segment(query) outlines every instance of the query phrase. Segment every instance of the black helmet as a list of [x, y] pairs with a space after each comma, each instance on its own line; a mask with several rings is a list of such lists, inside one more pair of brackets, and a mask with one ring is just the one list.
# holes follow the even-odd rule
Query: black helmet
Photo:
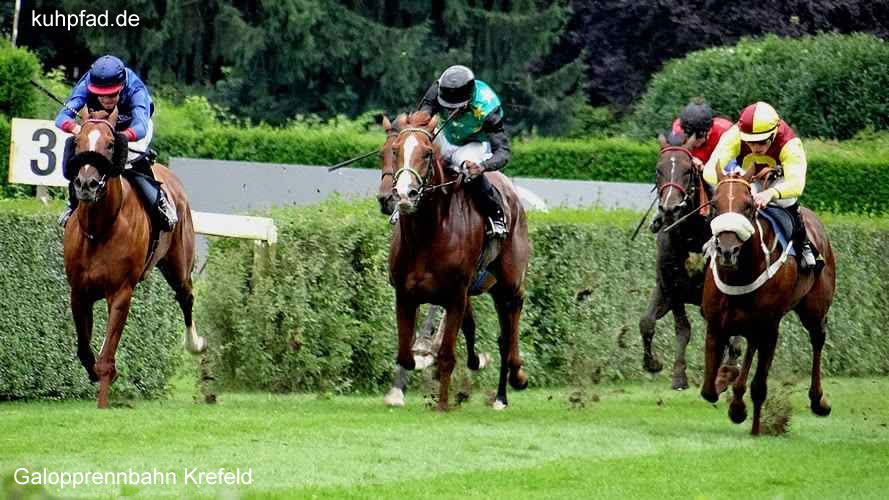
[[684, 108], [680, 114], [680, 124], [686, 136], [697, 135], [698, 138], [706, 137], [712, 127], [713, 121], [713, 112], [709, 105], [703, 100], [696, 100], [691, 102]]
[[439, 86], [438, 103], [444, 107], [453, 109], [465, 106], [471, 99], [475, 90], [475, 80], [473, 72], [467, 67], [460, 65], [455, 65], [446, 69], [442, 74], [438, 81]]
[[119, 92], [123, 87], [126, 80], [126, 69], [124, 64], [119, 58], [109, 55], [104, 55], [95, 61], [90, 70], [90, 82], [88, 89], [91, 93], [99, 95], [110, 95]]

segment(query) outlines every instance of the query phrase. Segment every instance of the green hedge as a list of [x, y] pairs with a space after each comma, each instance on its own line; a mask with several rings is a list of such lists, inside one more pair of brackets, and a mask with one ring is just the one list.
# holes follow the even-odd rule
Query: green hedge
[[786, 121], [802, 136], [847, 139], [868, 126], [884, 130], [889, 128], [889, 102], [886, 98], [886, 90], [889, 86], [889, 43], [872, 35], [858, 34], [852, 35], [823, 34], [798, 38], [781, 38], [771, 35], [758, 39], [743, 39], [735, 46], [714, 48], [690, 53], [686, 57], [669, 62], [650, 80], [646, 92], [636, 105], [631, 121], [638, 137], [650, 137], [667, 127], [692, 96], [704, 96], [716, 112], [736, 119], [742, 108], [756, 101], [763, 100], [771, 103]]
[[[380, 147], [384, 139], [382, 132], [376, 134], [326, 128], [311, 130], [307, 128], [285, 129], [266, 127], [242, 128], [216, 126], [200, 132], [177, 130], [175, 135], [167, 135], [160, 131], [155, 142], [157, 148], [170, 156], [279, 163], [330, 165]], [[654, 141], [642, 142], [620, 137], [585, 140], [536, 139], [527, 141], [516, 141], [513, 148], [513, 158], [505, 170], [509, 176], [652, 183], [658, 147]], [[877, 140], [846, 143], [804, 140], [809, 162], [808, 181], [803, 203], [818, 210], [828, 210], [840, 212], [888, 212], [889, 205], [889, 147]], [[373, 156], [354, 165], [359, 167], [378, 168], [378, 158]]]
[[[64, 269], [61, 234], [55, 220], [62, 207], [56, 204], [44, 209], [34, 201], [0, 200], [0, 342], [0, 399], [95, 397], [95, 387], [91, 385], [76, 355], [76, 337], [69, 306], [69, 290]], [[183, 324], [180, 311], [164, 279], [156, 271], [137, 288], [132, 307], [117, 356], [118, 378], [113, 387], [120, 394], [154, 397], [164, 394], [167, 382], [181, 363]], [[93, 346], [97, 356], [104, 338], [104, 327], [107, 316], [105, 302], [96, 303]]]
[[[207, 292], [199, 304], [214, 346], [216, 376], [230, 387], [266, 390], [379, 391], [391, 382], [396, 342], [393, 292], [387, 281], [388, 225], [372, 201], [351, 205], [333, 199], [318, 206], [273, 210], [271, 214], [279, 225], [279, 241], [272, 272], [253, 274], [253, 243], [214, 239], [207, 267]], [[628, 240], [639, 214], [629, 212], [559, 211], [531, 216], [533, 255], [527, 280], [527, 296], [521, 329], [521, 345], [533, 385], [570, 385], [594, 371], [613, 379], [643, 377], [638, 322], [654, 282], [654, 240], [645, 232], [634, 244]], [[889, 346], [882, 331], [889, 317], [889, 290], [882, 256], [889, 241], [889, 220], [834, 216], [826, 218], [839, 260], [838, 294], [832, 310], [824, 368], [829, 375], [889, 374]], [[806, 374], [810, 361], [807, 337], [795, 317], [785, 320], [776, 367], [787, 372]], [[479, 343], [484, 351], [496, 353], [497, 323], [489, 297], [474, 298], [479, 324]], [[692, 374], [700, 374], [703, 331], [700, 315], [691, 308], [694, 333], [689, 357]], [[665, 360], [672, 360], [674, 334], [670, 319], [660, 324], [655, 348]], [[482, 375], [487, 386], [496, 385], [496, 368]]]

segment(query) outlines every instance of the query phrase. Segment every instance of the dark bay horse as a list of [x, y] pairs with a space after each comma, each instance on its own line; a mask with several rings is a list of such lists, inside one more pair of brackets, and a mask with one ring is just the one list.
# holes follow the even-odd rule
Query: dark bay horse
[[[661, 148], [656, 166], [656, 185], [658, 196], [658, 206], [665, 228], [687, 215], [685, 220], [669, 231], [660, 231], [657, 235], [657, 247], [656, 284], [652, 291], [647, 309], [639, 323], [644, 348], [643, 367], [651, 373], [661, 372], [663, 365], [652, 351], [652, 341], [655, 334], [656, 321], [671, 311], [675, 322], [676, 352], [672, 373], [672, 389], [683, 390], [689, 388], [686, 370], [686, 350], [691, 337], [691, 326], [685, 308], [685, 304], [700, 305], [704, 282], [704, 260], [701, 248], [710, 237], [709, 218], [709, 195], [700, 170], [693, 162], [693, 157], [689, 148], [690, 140], [683, 144], [679, 138], [671, 134], [669, 140], [662, 135], [658, 136]], [[731, 380], [737, 375], [736, 361], [737, 349], [730, 348], [728, 363], [721, 368], [723, 376]], [[691, 256], [697, 256], [698, 266]]]
[[705, 376], [700, 395], [709, 402], [717, 402], [720, 389], [716, 375], [717, 357], [729, 335], [744, 335], [747, 339], [747, 348], [740, 373], [733, 385], [733, 396], [729, 409], [729, 416], [734, 423], [743, 423], [747, 415], [743, 399], [748, 375], [755, 353], [759, 352], [758, 364], [751, 386], [751, 396], [754, 406], [752, 435], [760, 434], [761, 409], [767, 395], [767, 378], [776, 347], [781, 318], [791, 310], [795, 311], [809, 334], [813, 356], [809, 396], [811, 409], [816, 415], [827, 416], [831, 409], [821, 387], [821, 352], [825, 341], [827, 316], [835, 291], [835, 258], [824, 227], [814, 213], [802, 207], [800, 211], [811, 241], [822, 254], [826, 265], [819, 271], [801, 271], [795, 259], [787, 255], [775, 241], [776, 236], [770, 224], [760, 222], [753, 201], [754, 168], [743, 174], [726, 175], [718, 169], [718, 185], [715, 192], [716, 217], [711, 225], [714, 235], [714, 256], [708, 269], [703, 293], [702, 312], [707, 322], [707, 335], [705, 353]]
[[[438, 146], [433, 141], [438, 118], [421, 112], [399, 117], [393, 127], [388, 127], [386, 132], [397, 131], [393, 144], [395, 166], [400, 167], [392, 177], [400, 216], [391, 241], [389, 260], [389, 277], [396, 294], [396, 311], [398, 327], [398, 364], [409, 371], [416, 367], [411, 348], [415, 333], [418, 305], [426, 303], [442, 306], [446, 312], [441, 345], [437, 356], [440, 375], [439, 410], [447, 410], [450, 379], [455, 363], [455, 348], [457, 331], [471, 310], [469, 303], [470, 288], [480, 267], [489, 269], [491, 276], [474, 293], [488, 292], [493, 297], [501, 328], [499, 346], [501, 366], [495, 409], [507, 407], [506, 382], [516, 389], [523, 389], [528, 385], [519, 351], [519, 321], [524, 300], [524, 280], [530, 253], [526, 215], [510, 180], [498, 172], [484, 173], [502, 195], [510, 213], [508, 237], [490, 254], [486, 250], [484, 220], [459, 181], [446, 179]], [[471, 332], [464, 328], [468, 354], [467, 364], [471, 370], [479, 368], [479, 358], [474, 349], [474, 327]]]
[[[130, 183], [122, 176], [126, 159], [126, 141], [114, 132], [118, 114], [116, 108], [112, 113], [96, 112], [85, 118], [77, 139], [71, 168], [78, 173], [73, 182], [80, 203], [66, 226], [64, 236], [64, 263], [70, 290], [71, 308], [78, 338], [78, 356], [92, 382], [99, 381], [98, 408], [107, 408], [110, 385], [117, 376], [115, 356], [129, 311], [134, 287], [157, 265], [174, 291], [183, 313], [186, 327], [185, 344], [190, 353], [200, 353], [206, 349], [206, 338], [198, 336], [192, 318], [193, 297], [191, 273], [194, 261], [194, 230], [188, 201], [179, 179], [164, 166], [155, 164], [152, 168], [156, 177], [164, 186], [177, 208], [179, 222], [172, 232], [162, 232], [153, 253], [149, 248], [154, 228], [144, 205]], [[97, 362], [90, 344], [93, 326], [93, 305], [103, 298], [107, 301], [108, 315], [105, 339]]]

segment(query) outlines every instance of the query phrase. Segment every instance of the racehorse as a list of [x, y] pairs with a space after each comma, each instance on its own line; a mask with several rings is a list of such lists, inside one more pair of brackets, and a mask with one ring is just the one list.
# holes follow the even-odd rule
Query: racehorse
[[[691, 337], [691, 327], [684, 304], [700, 305], [704, 281], [704, 265], [695, 266], [693, 256], [699, 257], [698, 261], [703, 262], [702, 247], [710, 237], [708, 222], [710, 208], [708, 191], [701, 172], [695, 165], [689, 147], [691, 139], [683, 143], [681, 137], [671, 134], [668, 139], [663, 134], [658, 137], [661, 147], [656, 167], [656, 184], [659, 211], [662, 215], [664, 226], [669, 226], [685, 217], [683, 221], [668, 231], [660, 231], [657, 235], [656, 285], [652, 290], [649, 304], [639, 323], [640, 332], [643, 342], [643, 367], [651, 373], [661, 372], [663, 365], [652, 351], [652, 343], [656, 322], [669, 312], [673, 314], [676, 338], [676, 353], [672, 373], [672, 389], [683, 390], [689, 388], [686, 370], [686, 350]], [[736, 346], [729, 346], [727, 363], [721, 368], [720, 376], [732, 381], [737, 374], [736, 362], [739, 351]]]
[[835, 258], [824, 227], [814, 213], [804, 208], [799, 208], [811, 241], [826, 261], [822, 270], [801, 272], [795, 259], [787, 258], [790, 242], [786, 242], [784, 251], [777, 243], [778, 236], [769, 223], [763, 224], [754, 204], [752, 182], [766, 172], [755, 174], [752, 167], [746, 174], [726, 174], [717, 168], [718, 184], [714, 195], [716, 215], [711, 224], [714, 239], [713, 251], [703, 290], [702, 313], [707, 322], [707, 335], [705, 351], [705, 376], [700, 395], [709, 402], [716, 402], [721, 391], [716, 379], [717, 356], [729, 335], [744, 335], [747, 339], [747, 347], [741, 370], [733, 385], [733, 396], [729, 409], [729, 416], [734, 423], [743, 423], [747, 415], [743, 397], [754, 354], [759, 351], [757, 367], [751, 386], [751, 396], [754, 406], [752, 435], [760, 434], [761, 409], [767, 395], [767, 378], [776, 347], [781, 318], [791, 310], [795, 311], [809, 334], [813, 355], [809, 396], [811, 409], [816, 415], [825, 416], [832, 411], [821, 386], [821, 353], [825, 340], [827, 316], [835, 291]]
[[[92, 382], [99, 382], [97, 404], [99, 408], [107, 408], [109, 388], [117, 376], [115, 357], [129, 311], [134, 288], [156, 265], [174, 291], [185, 320], [185, 346], [191, 353], [201, 353], [207, 348], [205, 337], [198, 336], [192, 318], [193, 295], [191, 273], [194, 262], [194, 230], [188, 201], [179, 179], [166, 167], [156, 163], [152, 168], [157, 180], [162, 182], [178, 212], [179, 222], [172, 232], [159, 232], [131, 183], [123, 176], [127, 155], [126, 137], [114, 132], [118, 114], [116, 109], [109, 114], [104, 111], [94, 112], [88, 116], [83, 115], [82, 129], [75, 139], [75, 153], [69, 161], [68, 168], [77, 173], [73, 181], [76, 195], [80, 203], [65, 227], [64, 238], [64, 263], [70, 290], [71, 307], [78, 340], [78, 356]], [[94, 303], [104, 298], [107, 302], [108, 314], [105, 339], [97, 362], [91, 347]]]
[[519, 335], [518, 326], [524, 300], [524, 280], [530, 253], [526, 216], [514, 188], [509, 180], [498, 172], [484, 173], [504, 198], [505, 208], [510, 212], [508, 237], [501, 242], [485, 239], [485, 220], [475, 207], [468, 193], [462, 189], [461, 177], [448, 181], [445, 175], [439, 148], [434, 144], [435, 128], [439, 120], [422, 111], [397, 118], [394, 126], [384, 123], [387, 134], [395, 131], [393, 146], [395, 166], [401, 167], [392, 175], [399, 216], [390, 245], [389, 277], [396, 294], [396, 311], [398, 327], [398, 365], [408, 370], [416, 368], [411, 349], [415, 331], [418, 306], [423, 303], [441, 305], [446, 311], [438, 357], [440, 385], [437, 409], [447, 411], [450, 377], [455, 365], [456, 330], [462, 325], [467, 342], [467, 364], [471, 370], [479, 368], [479, 358], [474, 349], [474, 324], [467, 328], [466, 319], [472, 317], [468, 296], [487, 292], [493, 297], [501, 328], [499, 346], [501, 366], [495, 409], [507, 407], [506, 382], [519, 391], [527, 386], [527, 378], [522, 368], [523, 361], [519, 353]]

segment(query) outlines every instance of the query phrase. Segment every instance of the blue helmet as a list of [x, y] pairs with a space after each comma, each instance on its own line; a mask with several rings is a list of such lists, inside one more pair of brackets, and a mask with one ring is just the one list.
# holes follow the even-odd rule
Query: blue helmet
[[126, 69], [124, 63], [117, 57], [110, 55], [104, 55], [95, 61], [90, 70], [90, 83], [87, 88], [91, 93], [99, 95], [110, 95], [119, 92], [125, 84], [126, 80]]

